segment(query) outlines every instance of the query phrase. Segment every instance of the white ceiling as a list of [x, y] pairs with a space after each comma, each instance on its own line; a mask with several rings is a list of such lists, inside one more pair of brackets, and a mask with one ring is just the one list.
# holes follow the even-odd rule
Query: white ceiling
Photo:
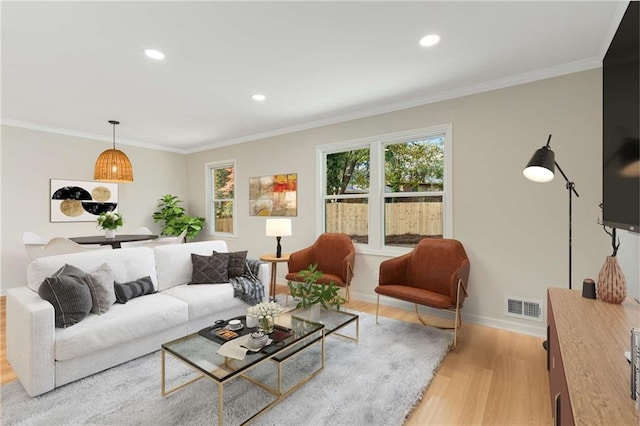
[[[111, 140], [110, 118], [119, 120], [116, 142], [189, 152], [431, 102], [442, 99], [599, 66], [628, 2], [478, 2], [14, 2], [1, 2], [2, 123]], [[442, 42], [431, 48], [419, 47], [418, 40], [428, 33], [439, 33]], [[166, 53], [166, 60], [159, 62], [148, 59], [142, 50], [153, 47]], [[266, 94], [267, 100], [259, 104], [250, 98], [255, 93]]]

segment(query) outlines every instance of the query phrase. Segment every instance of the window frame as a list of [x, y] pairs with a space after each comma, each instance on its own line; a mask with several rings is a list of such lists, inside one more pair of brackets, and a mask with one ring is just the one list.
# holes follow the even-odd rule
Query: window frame
[[[224, 168], [233, 168], [234, 176], [237, 176], [236, 160], [222, 160], [218, 161], [205, 163], [205, 177], [206, 183], [205, 187], [206, 195], [206, 216], [208, 224], [206, 233], [210, 236], [214, 236], [222, 238], [237, 237], [237, 187], [234, 179], [233, 199], [215, 199], [214, 188], [214, 179], [215, 175], [214, 170]], [[211, 216], [215, 214], [213, 204], [217, 201], [231, 201], [233, 206], [233, 215], [232, 220], [233, 232], [215, 232], [215, 217]]]
[[[367, 254], [404, 253], [409, 252], [413, 248], [384, 245], [385, 234], [384, 211], [386, 198], [384, 176], [384, 147], [390, 144], [407, 142], [418, 139], [439, 136], [444, 137], [444, 182], [443, 191], [437, 191], [429, 192], [430, 195], [443, 195], [443, 238], [453, 238], [453, 179], [452, 175], [453, 161], [452, 156], [453, 148], [452, 126], [450, 123], [422, 128], [321, 145], [316, 146], [316, 199], [318, 203], [316, 207], [316, 234], [319, 235], [325, 232], [326, 214], [325, 204], [327, 198], [336, 198], [326, 194], [326, 155], [356, 149], [369, 148], [370, 158], [370, 185], [368, 194], [358, 194], [359, 198], [366, 195], [368, 199], [369, 213], [368, 244], [355, 243], [358, 252]], [[406, 196], [416, 196], [423, 193], [411, 193]]]

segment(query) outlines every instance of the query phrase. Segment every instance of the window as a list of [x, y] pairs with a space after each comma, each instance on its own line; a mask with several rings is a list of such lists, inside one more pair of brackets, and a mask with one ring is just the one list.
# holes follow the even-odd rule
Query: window
[[451, 154], [450, 125], [430, 128], [322, 146], [318, 147], [318, 156], [323, 204], [319, 215], [322, 219], [319, 225], [319, 232], [340, 232], [349, 234], [354, 242], [365, 245], [373, 251], [388, 247], [413, 247], [420, 239], [451, 237], [451, 195], [449, 174]]
[[206, 165], [208, 182], [208, 212], [209, 234], [214, 235], [235, 235], [235, 218], [234, 214], [235, 198], [235, 182], [234, 178], [235, 166], [235, 162], [231, 161], [211, 163]]
[[368, 205], [370, 181], [369, 168], [370, 148], [362, 148], [326, 154], [325, 195], [325, 232], [348, 233], [356, 242], [368, 243]]

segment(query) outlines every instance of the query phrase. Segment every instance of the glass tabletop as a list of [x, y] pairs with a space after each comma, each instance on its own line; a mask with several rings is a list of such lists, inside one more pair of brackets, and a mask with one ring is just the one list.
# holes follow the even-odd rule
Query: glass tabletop
[[[358, 315], [341, 310], [329, 309], [320, 308], [319, 318], [314, 320], [325, 326], [325, 334], [328, 335], [352, 322], [356, 321], [358, 319]], [[311, 308], [298, 308], [288, 312], [292, 317], [314, 321], [310, 318], [313, 318]]]
[[306, 346], [316, 341], [322, 337], [323, 324], [306, 320], [285, 313], [276, 317], [275, 321], [276, 325], [290, 330], [291, 335], [279, 343], [275, 342], [265, 347], [259, 352], [248, 351], [245, 358], [241, 360], [225, 357], [215, 353], [224, 344], [220, 341], [211, 339], [195, 333], [162, 345], [163, 349], [219, 382], [225, 381], [230, 378], [234, 377], [239, 373], [277, 354], [290, 351], [294, 347]]

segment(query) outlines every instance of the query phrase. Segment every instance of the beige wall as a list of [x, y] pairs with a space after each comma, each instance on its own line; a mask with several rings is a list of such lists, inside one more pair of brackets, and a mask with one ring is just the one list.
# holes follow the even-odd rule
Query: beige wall
[[[312, 243], [316, 237], [316, 178], [315, 149], [317, 145], [449, 123], [453, 126], [454, 237], [463, 242], [471, 260], [470, 296], [464, 310], [468, 319], [480, 323], [544, 335], [545, 323], [514, 319], [503, 315], [504, 296], [540, 299], [546, 305], [546, 287], [568, 287], [568, 193], [561, 175], [549, 184], [532, 183], [522, 176], [522, 169], [535, 150], [545, 144], [549, 133], [553, 134], [552, 145], [558, 162], [575, 184], [580, 195], [573, 203], [573, 287], [580, 289], [584, 277], [596, 277], [608, 252], [608, 238], [596, 221], [601, 200], [601, 143], [602, 139], [601, 70], [597, 69], [376, 116], [193, 154], [188, 159], [188, 178], [189, 198], [200, 215], [205, 213], [204, 196], [205, 189], [204, 166], [206, 162], [233, 159], [237, 161], [236, 180], [237, 201], [236, 212], [240, 224], [237, 239], [229, 240], [230, 249], [248, 249], [253, 257], [274, 251], [275, 240], [264, 236], [264, 217], [248, 217], [248, 177], [294, 172], [298, 174], [298, 216], [293, 219], [293, 235], [282, 239], [284, 252], [300, 249]], [[352, 293], [355, 297], [373, 301], [379, 263], [387, 257], [360, 253], [357, 257]], [[286, 271], [286, 264], [280, 264], [278, 272], [280, 281]], [[636, 282], [633, 292], [639, 291]]]
[[[598, 69], [404, 110], [222, 148], [184, 155], [124, 146], [133, 163], [136, 182], [120, 185], [120, 208], [126, 219], [125, 230], [145, 225], [157, 230], [150, 217], [161, 194], [179, 194], [190, 214], [205, 215], [205, 163], [215, 161], [236, 159], [238, 238], [227, 239], [230, 250], [248, 250], [251, 257], [275, 251], [274, 238], [264, 236], [265, 217], [248, 217], [248, 183], [250, 177], [293, 172], [298, 173], [298, 216], [293, 219], [293, 235], [282, 239], [283, 251], [290, 252], [311, 244], [316, 239], [316, 173], [315, 150], [317, 145], [449, 123], [453, 129], [454, 237], [463, 242], [471, 260], [470, 296], [464, 307], [465, 320], [544, 336], [545, 323], [514, 319], [503, 315], [504, 296], [536, 298], [546, 303], [545, 288], [568, 286], [568, 194], [560, 174], [549, 184], [538, 184], [525, 180], [521, 170], [534, 151], [545, 143], [549, 133], [553, 134], [552, 145], [558, 162], [574, 182], [581, 197], [573, 199], [573, 287], [578, 290], [584, 277], [596, 277], [610, 251], [608, 238], [596, 221], [601, 200], [601, 73]], [[49, 223], [48, 187], [50, 178], [91, 180], [94, 160], [107, 144], [83, 139], [3, 126], [1, 160], [2, 289], [24, 285], [27, 256], [21, 242], [22, 232], [29, 230], [46, 235], [89, 235], [98, 232], [92, 223]], [[354, 298], [373, 301], [379, 263], [389, 254], [365, 254], [359, 249], [352, 291]], [[638, 235], [624, 235], [619, 260], [629, 279], [629, 295], [640, 296], [638, 277]], [[287, 264], [280, 264], [277, 271], [281, 281]]]
[[[2, 265], [0, 287], [3, 295], [8, 288], [26, 285], [26, 269], [29, 259], [22, 243], [22, 232], [31, 231], [46, 237], [93, 235], [101, 233], [93, 222], [49, 223], [49, 179], [93, 180], [93, 166], [99, 153], [110, 147], [110, 143], [63, 135], [6, 126], [2, 126], [1, 165], [1, 259]], [[155, 231], [159, 231], [159, 224], [154, 224], [151, 216], [155, 209], [157, 199], [165, 193], [173, 193], [186, 199], [186, 155], [129, 146], [118, 146], [129, 156], [134, 168], [134, 182], [130, 184], [119, 184], [119, 210], [124, 216], [123, 232], [131, 231], [140, 226], [146, 226]]]

